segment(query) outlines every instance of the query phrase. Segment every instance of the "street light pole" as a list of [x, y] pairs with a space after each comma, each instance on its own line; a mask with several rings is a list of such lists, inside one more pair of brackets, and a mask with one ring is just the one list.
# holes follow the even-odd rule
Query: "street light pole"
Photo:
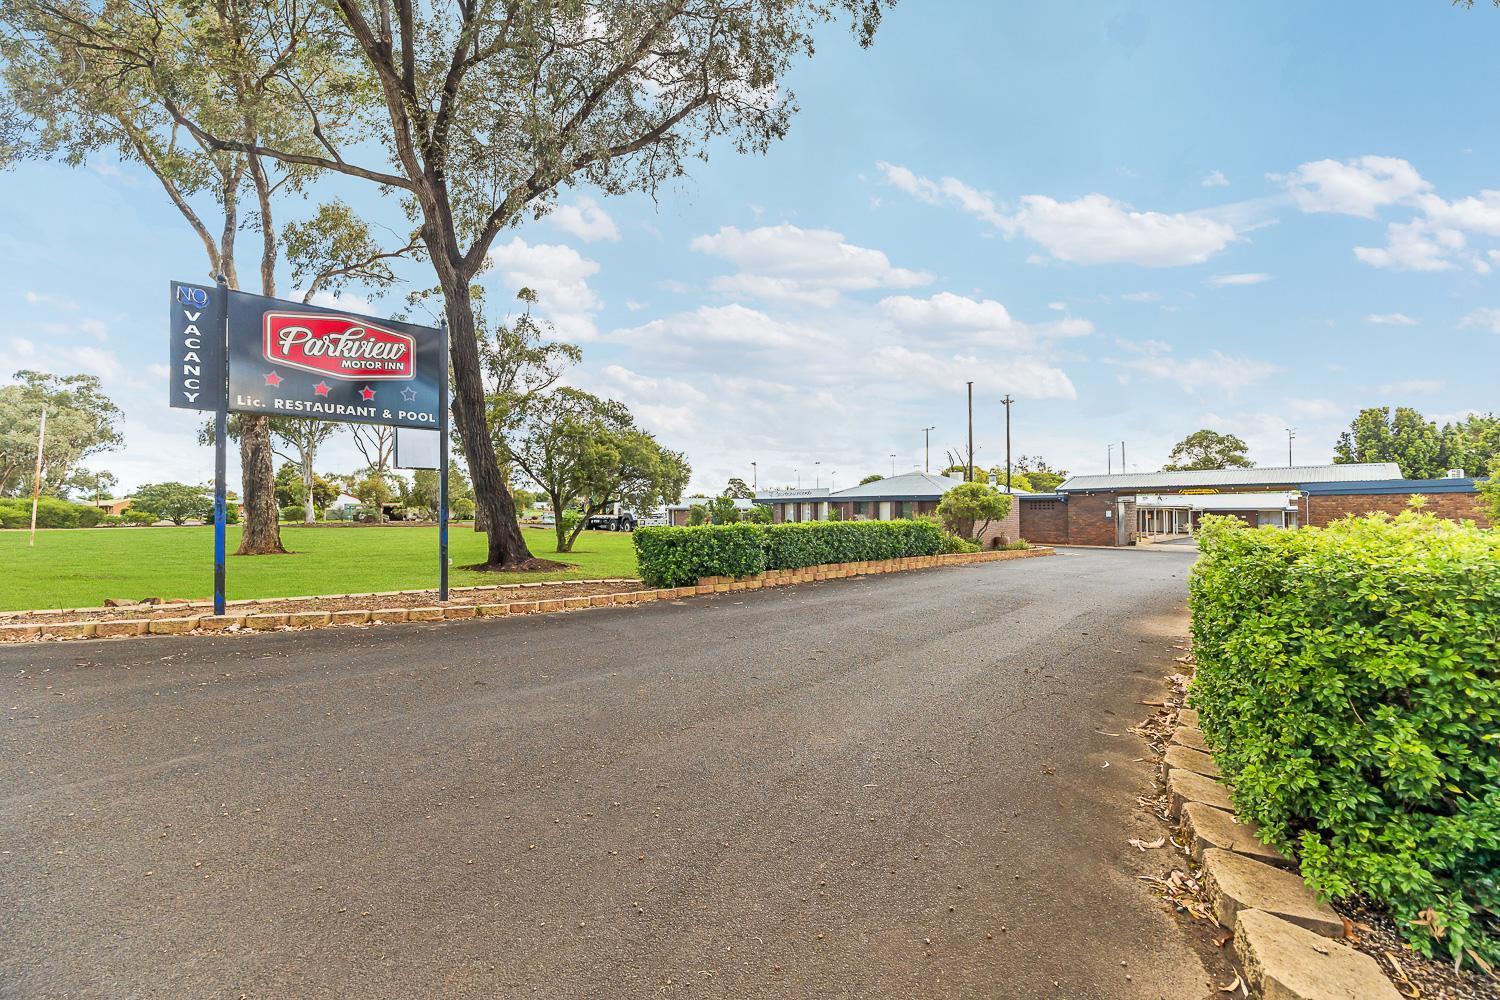
[[1288, 443], [1288, 465], [1290, 468], [1293, 464], [1293, 457], [1292, 442], [1296, 435], [1296, 429], [1287, 427]]
[[815, 489], [820, 488], [820, 471], [821, 461], [815, 461]]
[[930, 472], [930, 430], [935, 429], [935, 425], [923, 428], [924, 438], [924, 473]]
[[1012, 484], [1011, 430], [1011, 406], [1014, 400], [1008, 393], [1003, 397], [1002, 402], [1005, 407], [1006, 425], [1006, 479], [1005, 483], [1007, 493], [1011, 492]]
[[895, 465], [896, 453], [891, 453], [889, 457], [890, 457], [891, 461], [891, 474], [893, 478], [895, 475]]
[[1112, 459], [1113, 445], [1112, 443], [1107, 446], [1107, 474], [1112, 474]]
[[973, 435], [973, 382], [969, 380], [967, 384], [968, 398], [968, 460], [965, 472], [965, 481], [973, 482], [973, 466], [974, 458]]
[[758, 469], [757, 462], [753, 461], [751, 462], [752, 468], [752, 490], [758, 489]]

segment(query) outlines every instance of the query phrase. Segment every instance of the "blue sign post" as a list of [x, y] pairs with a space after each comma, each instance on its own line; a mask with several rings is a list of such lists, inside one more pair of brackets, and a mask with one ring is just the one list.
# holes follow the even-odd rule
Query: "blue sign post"
[[214, 614], [220, 616], [226, 614], [226, 546], [227, 500], [226, 472], [227, 464], [229, 358], [228, 349], [228, 287], [226, 277], [221, 273], [217, 278], [217, 304], [219, 316], [213, 333], [220, 346], [219, 368], [214, 376], [217, 389], [217, 402], [215, 420], [214, 565]]

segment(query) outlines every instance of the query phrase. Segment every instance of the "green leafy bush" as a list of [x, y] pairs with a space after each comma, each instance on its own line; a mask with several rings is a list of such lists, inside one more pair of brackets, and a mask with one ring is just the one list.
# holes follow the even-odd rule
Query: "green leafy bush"
[[[76, 504], [54, 497], [44, 496], [39, 498], [37, 508], [37, 528], [68, 528], [91, 527], [98, 525], [104, 516], [100, 509], [90, 505]], [[31, 498], [18, 498], [0, 499], [0, 527], [12, 529], [29, 529], [31, 521]]]
[[765, 570], [765, 555], [761, 536], [767, 529], [760, 525], [733, 524], [720, 526], [705, 525], [685, 527], [648, 526], [638, 527], [632, 535], [643, 580], [649, 585], [659, 587], [686, 586], [695, 583], [700, 576], [748, 576]]
[[716, 526], [678, 527], [647, 526], [636, 529], [634, 539], [642, 578], [651, 586], [686, 586], [705, 576], [748, 576], [771, 569], [792, 569], [838, 562], [868, 561], [936, 554], [941, 551], [943, 531], [935, 524], [912, 520], [881, 521], [811, 522], [771, 525], [743, 523]]
[[1414, 512], [1345, 519], [1323, 529], [1247, 529], [1233, 518], [1205, 518], [1190, 586], [1197, 671], [1191, 697], [1242, 815], [1257, 822], [1267, 842], [1296, 854], [1307, 883], [1327, 898], [1362, 893], [1385, 903], [1420, 951], [1444, 951], [1452, 960], [1500, 961], [1500, 534]]
[[154, 524], [157, 519], [155, 515], [144, 511], [128, 508], [120, 515], [125, 525], [148, 526]]

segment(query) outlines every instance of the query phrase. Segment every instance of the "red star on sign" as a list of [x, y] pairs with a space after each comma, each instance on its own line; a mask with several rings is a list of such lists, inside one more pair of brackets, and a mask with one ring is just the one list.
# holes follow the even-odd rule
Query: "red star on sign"
[[360, 395], [363, 401], [372, 401], [375, 395], [375, 391], [367, 386], [360, 390]]
[[314, 388], [315, 394], [319, 396], [326, 397], [329, 393], [331, 387], [324, 381], [320, 381]]
[[275, 387], [279, 386], [284, 379], [273, 371], [264, 375], [265, 383], [268, 386]]

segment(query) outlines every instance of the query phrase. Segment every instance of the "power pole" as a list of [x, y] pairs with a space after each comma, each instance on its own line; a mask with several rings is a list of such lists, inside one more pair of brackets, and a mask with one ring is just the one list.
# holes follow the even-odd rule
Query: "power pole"
[[1002, 402], [1005, 407], [1006, 423], [1006, 478], [1005, 482], [1007, 494], [1011, 492], [1012, 485], [1011, 454], [1011, 406], [1014, 400], [1008, 393], [1003, 397]]
[[923, 428], [924, 438], [924, 473], [930, 472], [930, 430], [935, 429], [935, 425]]
[[40, 415], [38, 441], [34, 474], [32, 511], [31, 512], [29, 547], [34, 547], [40, 488], [42, 475], [46, 416], [45, 406], [43, 406]]
[[965, 481], [973, 482], [973, 466], [974, 458], [973, 435], [973, 396], [972, 392], [973, 382], [969, 380], [967, 384], [968, 398], [968, 453], [967, 466], [965, 472]]
[[757, 462], [753, 461], [751, 462], [752, 468], [752, 491], [758, 489], [758, 471]]
[[891, 461], [891, 474], [893, 478], [895, 475], [895, 465], [896, 453], [891, 453], [889, 457], [890, 457]]
[[1288, 465], [1290, 468], [1293, 464], [1293, 453], [1292, 442], [1296, 435], [1296, 428], [1287, 428], [1288, 442]]
[[1122, 439], [1121, 446], [1121, 455], [1122, 473], [1128, 473], [1128, 467], [1126, 463], [1126, 458], [1125, 443]]
[[1112, 459], [1113, 445], [1112, 443], [1107, 446], [1107, 474], [1112, 474]]

